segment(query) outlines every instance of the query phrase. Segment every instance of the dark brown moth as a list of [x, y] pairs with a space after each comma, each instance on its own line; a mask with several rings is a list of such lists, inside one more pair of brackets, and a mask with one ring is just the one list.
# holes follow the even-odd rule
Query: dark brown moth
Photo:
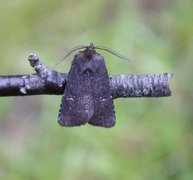
[[104, 59], [101, 55], [97, 53], [93, 44], [91, 43], [90, 45], [85, 47], [85, 50], [81, 51], [75, 55], [74, 59], [72, 63], [71, 68], [68, 74], [65, 88], [61, 103], [58, 117], [58, 121], [61, 126], [70, 127], [78, 126], [83, 125], [87, 123], [95, 126], [99, 126], [109, 128], [115, 126], [115, 117], [113, 101], [111, 94], [111, 90], [109, 82], [109, 78], [107, 70], [105, 64]]

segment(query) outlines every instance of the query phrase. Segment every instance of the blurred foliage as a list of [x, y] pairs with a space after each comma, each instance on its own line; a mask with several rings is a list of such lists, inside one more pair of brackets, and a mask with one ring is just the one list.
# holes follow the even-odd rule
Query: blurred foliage
[[[47, 65], [52, 66], [63, 57], [66, 51], [77, 45], [86, 45], [92, 42], [96, 45], [106, 46], [117, 51], [131, 59], [131, 63], [120, 60], [104, 52], [100, 52], [105, 58], [110, 74], [155, 73], [171, 72], [175, 74], [171, 82], [172, 96], [165, 98], [133, 98], [119, 99], [115, 101], [117, 121], [116, 126], [111, 129], [98, 128], [87, 125], [75, 128], [62, 128], [57, 123], [57, 115], [61, 98], [60, 96], [2, 97], [0, 107], [0, 179], [17, 180], [27, 179], [31, 180], [42, 179], [50, 180], [85, 179], [102, 179], [163, 180], [167, 179], [186, 180], [193, 179], [193, 110], [193, 83], [192, 79], [193, 55], [193, 1], [189, 0], [182, 1], [178, 0], [124, 0], [120, 1], [112, 0], [100, 0], [96, 1], [78, 0], [65, 1], [61, 0], [50, 1], [52, 0], [32, 1], [17, 0], [13, 1], [0, 1], [0, 39], [1, 43], [0, 54], [0, 74], [23, 74], [34, 73], [26, 60], [29, 52], [36, 52], [44, 61]], [[57, 69], [62, 72], [68, 72], [71, 60], [62, 63]], [[72, 55], [67, 59], [73, 59]]]

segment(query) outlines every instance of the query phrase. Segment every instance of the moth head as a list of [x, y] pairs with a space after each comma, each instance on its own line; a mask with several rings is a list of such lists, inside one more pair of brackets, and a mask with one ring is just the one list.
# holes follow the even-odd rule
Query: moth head
[[84, 54], [84, 58], [87, 59], [91, 60], [96, 54], [95, 48], [93, 44], [94, 43], [90, 43], [90, 45], [86, 47], [86, 49], [80, 53], [83, 53]]
[[97, 53], [95, 49], [106, 51], [124, 60], [129, 61], [130, 61], [129, 59], [121, 55], [115, 51], [106, 47], [100, 46], [94, 46], [93, 42], [92, 44], [91, 42], [89, 46], [81, 45], [82, 46], [78, 46], [72, 49], [68, 52], [67, 53], [62, 59], [55, 64], [54, 68], [60, 63], [67, 57], [72, 53], [76, 51], [82, 49], [86, 49], [82, 51], [81, 50], [78, 54], [74, 55], [76, 56], [80, 54], [83, 53], [83, 57], [88, 60], [94, 59], [92, 58], [96, 55], [101, 55]]

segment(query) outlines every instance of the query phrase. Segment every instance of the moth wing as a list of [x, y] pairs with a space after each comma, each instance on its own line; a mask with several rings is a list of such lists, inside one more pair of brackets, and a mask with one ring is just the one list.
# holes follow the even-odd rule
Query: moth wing
[[97, 73], [95, 73], [92, 81], [91, 80], [92, 86], [92, 91], [94, 102], [94, 114], [89, 122], [89, 124], [96, 126], [99, 126], [109, 128], [114, 126], [115, 124], [115, 116], [113, 100], [111, 95], [111, 91], [110, 86], [108, 73], [103, 59], [102, 57], [99, 59], [97, 59], [99, 64], [98, 70]]
[[58, 123], [62, 126], [71, 127], [75, 126], [79, 126], [85, 124], [90, 120], [94, 113], [94, 103], [92, 94], [91, 89], [91, 82], [88, 74], [84, 73], [80, 73], [76, 64], [75, 66], [76, 60], [76, 58], [72, 65], [71, 69], [67, 77], [66, 87], [65, 88], [64, 95], [62, 98], [62, 100], [58, 117]]

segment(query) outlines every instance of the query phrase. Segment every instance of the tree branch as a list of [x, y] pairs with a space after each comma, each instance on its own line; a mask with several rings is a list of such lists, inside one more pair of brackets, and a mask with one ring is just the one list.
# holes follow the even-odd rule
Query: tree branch
[[[36, 72], [36, 74], [26, 75], [18, 75], [0, 76], [0, 96], [20, 96], [37, 95], [44, 94], [61, 95], [64, 91], [67, 74], [54, 71], [52, 68], [46, 66], [39, 58], [36, 54], [31, 53], [28, 58], [30, 64]], [[171, 95], [171, 91], [169, 87], [169, 80], [174, 76], [170, 73], [166, 73], [162, 74], [157, 74], [135, 75], [127, 75], [111, 76], [109, 77], [112, 93], [113, 98], [128, 97], [162, 97]]]

